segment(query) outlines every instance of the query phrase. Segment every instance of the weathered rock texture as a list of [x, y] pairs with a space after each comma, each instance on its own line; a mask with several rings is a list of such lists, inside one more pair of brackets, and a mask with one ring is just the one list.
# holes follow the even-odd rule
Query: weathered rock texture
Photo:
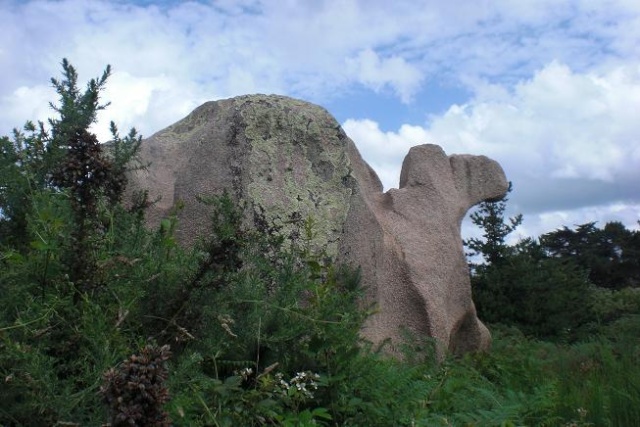
[[388, 338], [399, 343], [402, 327], [419, 336], [436, 338], [442, 347], [458, 353], [487, 347], [491, 341], [488, 331], [477, 318], [471, 295], [468, 272], [460, 235], [460, 224], [468, 209], [479, 202], [506, 194], [507, 182], [500, 165], [484, 156], [456, 155], [448, 156], [436, 145], [414, 146], [405, 158], [398, 188], [383, 193], [380, 181], [339, 125], [323, 108], [301, 101], [279, 96], [254, 95], [206, 103], [182, 120], [145, 140], [142, 146], [142, 160], [152, 162], [148, 172], [136, 176], [133, 184], [149, 189], [152, 198], [160, 196], [160, 202], [151, 208], [149, 218], [152, 225], [168, 214], [178, 200], [185, 204], [180, 216], [178, 236], [186, 245], [207, 231], [208, 209], [196, 201], [196, 196], [218, 194], [226, 189], [236, 198], [262, 206], [269, 217], [285, 219], [296, 213], [313, 217], [317, 225], [317, 243], [344, 262], [361, 267], [363, 284], [367, 289], [367, 303], [376, 303], [378, 311], [365, 326], [362, 335], [376, 343]]

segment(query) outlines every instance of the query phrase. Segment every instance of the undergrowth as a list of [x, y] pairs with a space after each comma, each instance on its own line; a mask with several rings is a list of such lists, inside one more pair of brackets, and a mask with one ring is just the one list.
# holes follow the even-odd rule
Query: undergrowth
[[431, 342], [408, 338], [402, 359], [389, 358], [384, 348], [375, 348], [360, 338], [359, 331], [373, 309], [360, 306], [359, 272], [340, 266], [313, 244], [315, 228], [312, 218], [281, 218], [293, 231], [287, 236], [255, 206], [239, 206], [226, 194], [203, 201], [211, 210], [209, 234], [188, 251], [176, 239], [180, 207], [155, 230], [146, 229], [144, 218], [145, 195], [123, 204], [125, 164], [134, 158], [140, 141], [134, 131], [120, 139], [114, 124], [111, 148], [101, 146], [85, 129], [94, 121], [99, 92], [110, 72], [91, 82], [83, 95], [78, 89], [76, 71], [64, 61], [65, 80], [53, 82], [61, 95], [60, 120], [51, 120], [52, 131], [30, 124], [10, 138], [0, 138], [0, 331], [0, 426], [96, 426], [109, 422], [116, 425], [239, 426], [640, 426], [640, 321], [636, 305], [625, 304], [623, 316], [616, 307], [633, 292], [598, 296], [611, 303], [600, 310], [600, 317], [615, 321], [595, 323], [591, 334], [577, 343], [546, 342], [529, 338], [514, 328], [493, 326], [494, 345], [491, 351], [436, 362]]

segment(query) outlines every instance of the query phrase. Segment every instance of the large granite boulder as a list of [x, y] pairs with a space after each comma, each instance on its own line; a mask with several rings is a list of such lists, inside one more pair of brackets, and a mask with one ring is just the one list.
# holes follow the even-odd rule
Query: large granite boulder
[[146, 139], [142, 145], [141, 158], [152, 163], [148, 170], [135, 176], [132, 184], [150, 190], [150, 197], [161, 199], [149, 211], [149, 220], [153, 225], [170, 213], [177, 202], [185, 204], [179, 215], [178, 238], [187, 245], [206, 233], [209, 209], [196, 200], [196, 196], [220, 194], [225, 189], [236, 198], [262, 207], [270, 218], [281, 221], [295, 215], [314, 218], [318, 237], [314, 242], [342, 261], [362, 268], [362, 281], [367, 290], [365, 303], [376, 303], [378, 311], [363, 328], [362, 335], [375, 343], [391, 338], [392, 344], [400, 341], [403, 327], [419, 337], [434, 337], [443, 349], [458, 353], [489, 347], [490, 335], [477, 317], [471, 295], [469, 276], [460, 233], [461, 222], [468, 209], [483, 200], [503, 196], [508, 185], [501, 167], [494, 161], [482, 156], [458, 155], [447, 156], [437, 145], [414, 146], [405, 158], [398, 188], [383, 193], [381, 182], [333, 117], [319, 106], [282, 96], [251, 95], [203, 104], [182, 120]]

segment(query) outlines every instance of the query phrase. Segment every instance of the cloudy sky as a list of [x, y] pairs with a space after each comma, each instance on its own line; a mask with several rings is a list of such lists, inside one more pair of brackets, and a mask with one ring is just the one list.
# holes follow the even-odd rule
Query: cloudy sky
[[6, 135], [29, 119], [43, 119], [52, 115], [47, 102], [55, 99], [48, 78], [59, 75], [61, 58], [66, 57], [76, 66], [83, 82], [98, 75], [110, 63], [114, 71], [103, 98], [113, 104], [101, 115], [96, 131], [105, 140], [108, 121], [114, 120], [124, 132], [132, 125], [147, 136], [177, 121], [203, 102], [249, 93], [278, 93], [324, 105], [339, 120], [388, 189], [397, 185], [401, 163], [410, 146], [436, 142], [449, 153], [485, 154], [499, 161], [515, 187], [509, 202], [510, 213], [524, 213], [520, 235], [538, 235], [564, 225], [617, 220], [637, 229], [640, 212], [640, 0], [241, 0], [182, 1], [0, 0], [0, 71], [0, 135]]

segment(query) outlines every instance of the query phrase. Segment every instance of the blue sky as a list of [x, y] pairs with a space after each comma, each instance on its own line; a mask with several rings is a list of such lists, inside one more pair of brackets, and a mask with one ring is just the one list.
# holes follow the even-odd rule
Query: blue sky
[[[100, 117], [96, 132], [106, 140], [108, 120], [115, 120], [122, 130], [134, 126], [147, 136], [180, 119], [203, 102], [249, 93], [280, 93], [323, 105], [337, 118], [388, 188], [397, 186], [401, 162], [411, 145], [436, 142], [449, 153], [483, 154], [500, 161], [514, 187], [509, 206], [512, 213], [524, 213], [520, 235], [536, 235], [566, 225], [617, 220], [635, 228], [640, 215], [640, 4], [638, 0], [393, 0], [315, 0], [111, 1], [51, 0], [27, 1], [0, 0], [0, 17], [3, 27], [0, 43], [0, 110], [0, 134], [7, 134], [28, 119], [42, 119], [51, 115], [47, 102], [56, 98], [47, 81], [59, 72], [62, 57], [70, 59], [84, 81], [99, 74], [106, 64], [111, 64], [114, 72], [103, 98], [113, 103]], [[466, 223], [467, 236], [475, 231]]]

